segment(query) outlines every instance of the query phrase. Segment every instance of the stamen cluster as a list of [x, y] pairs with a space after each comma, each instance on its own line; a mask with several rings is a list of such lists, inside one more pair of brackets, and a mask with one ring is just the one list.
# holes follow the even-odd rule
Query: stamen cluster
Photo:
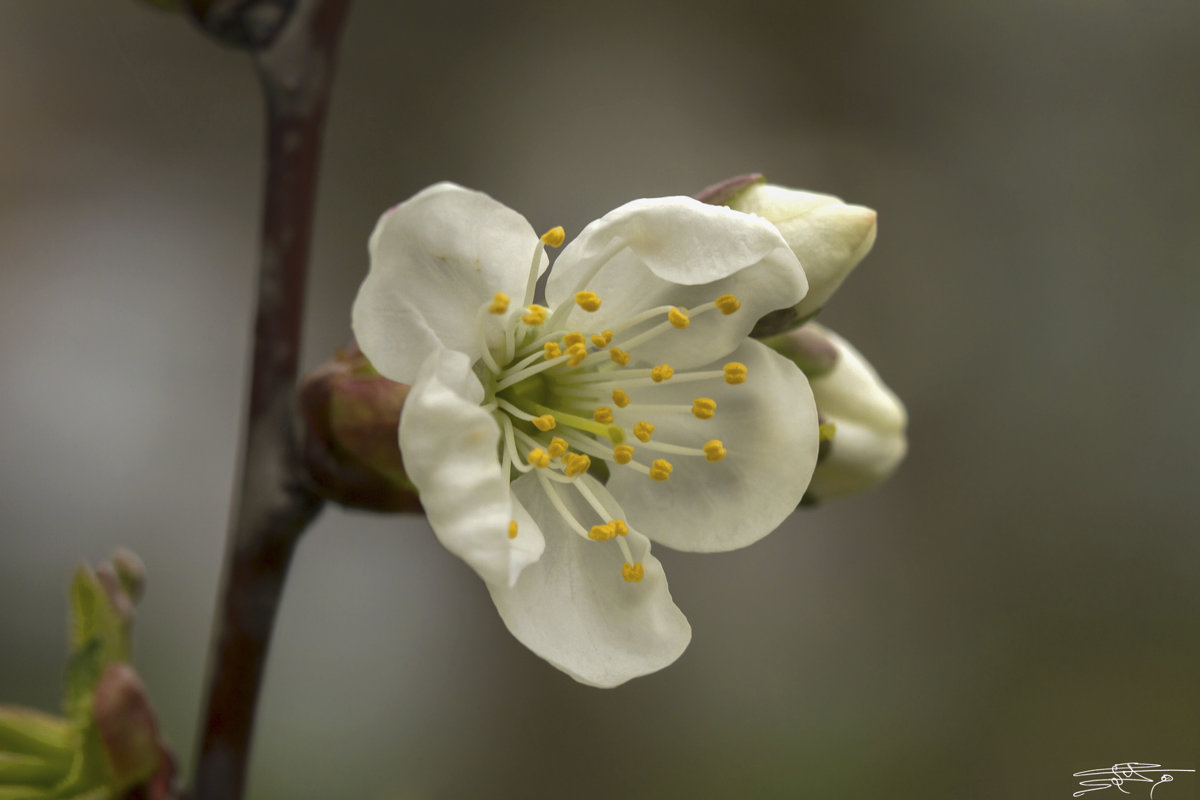
[[[654, 403], [657, 385], [720, 379], [733, 386], [747, 381], [747, 366], [731, 361], [719, 370], [675, 370], [667, 363], [644, 367], [637, 357], [639, 349], [662, 336], [684, 336], [693, 319], [712, 312], [727, 316], [739, 311], [740, 300], [728, 293], [695, 308], [661, 306], [633, 313], [598, 331], [563, 331], [554, 324], [565, 316], [562, 308], [554, 309], [532, 303], [540, 248], [534, 254], [523, 307], [511, 310], [511, 297], [500, 291], [480, 310], [481, 321], [490, 314], [492, 323], [479, 326], [484, 339], [481, 377], [486, 393], [484, 408], [492, 412], [501, 429], [500, 456], [505, 474], [533, 472], [556, 510], [573, 530], [592, 541], [616, 541], [626, 561], [621, 573], [626, 581], [639, 582], [645, 573], [624, 539], [631, 529], [618, 502], [602, 489], [590, 489], [577, 478], [590, 472], [602, 478], [610, 469], [632, 469], [657, 482], [668, 482], [675, 467], [665, 456], [721, 461], [728, 454], [723, 442], [714, 438], [696, 444], [655, 439], [653, 418], [671, 414], [690, 414], [700, 420], [710, 420], [717, 414], [717, 402], [699, 395], [691, 404]], [[574, 304], [588, 313], [598, 311], [604, 299], [585, 288], [595, 269], [585, 274], [573, 294]], [[588, 524], [569, 511], [561, 491], [578, 491], [600, 521]], [[562, 243], [562, 228], [556, 228], [541, 237], [542, 244]], [[515, 520], [509, 525], [509, 537], [518, 535]], [[640, 445], [627, 444], [630, 432]], [[504, 342], [489, 348], [488, 340]]]

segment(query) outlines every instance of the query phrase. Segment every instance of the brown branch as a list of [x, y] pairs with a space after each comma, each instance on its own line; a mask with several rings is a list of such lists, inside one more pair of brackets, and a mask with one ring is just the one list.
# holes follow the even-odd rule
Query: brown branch
[[251, 388], [234, 519], [228, 542], [211, 651], [206, 700], [195, 778], [195, 800], [240, 800], [244, 791], [257, 702], [269, 644], [290, 560], [299, 536], [319, 512], [323, 501], [305, 482], [297, 454], [294, 411], [301, 327], [321, 137], [333, 73], [337, 41], [350, 0], [302, 0], [269, 46], [254, 53], [256, 68], [264, 90], [267, 127], [267, 161]]

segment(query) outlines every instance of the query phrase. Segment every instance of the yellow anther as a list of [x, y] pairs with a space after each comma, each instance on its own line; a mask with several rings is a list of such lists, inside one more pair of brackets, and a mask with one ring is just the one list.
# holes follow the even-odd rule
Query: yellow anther
[[612, 330], [606, 329], [601, 331], [600, 335], [603, 336], [605, 344], [606, 345], [610, 344], [613, 338], [614, 334]]
[[637, 583], [643, 580], [644, 576], [644, 566], [639, 562], [634, 563], [625, 563], [622, 568], [622, 577], [628, 582]]
[[628, 534], [629, 530], [628, 525], [622, 520], [614, 520], [609, 523], [613, 526], [615, 531], [618, 536], [624, 536]]
[[631, 400], [625, 391], [621, 389], [614, 389], [611, 396], [614, 404], [620, 408], [624, 408], [630, 404]]
[[612, 424], [614, 420], [613, 412], [611, 408], [602, 406], [596, 408], [593, 414], [593, 418], [595, 421], [605, 425]]
[[600, 525], [596, 525], [592, 526], [588, 534], [589, 538], [595, 541], [607, 541], [613, 539], [617, 534], [615, 528], [611, 523]]
[[836, 425], [833, 423], [822, 423], [819, 427], [819, 442], [833, 441], [836, 433]]
[[722, 460], [728, 452], [720, 440], [709, 440], [703, 447], [705, 455], [707, 461], [714, 462]]
[[539, 239], [548, 246], [556, 248], [562, 245], [565, 239], [565, 232], [563, 226], [557, 226], [544, 233]]
[[601, 307], [601, 298], [593, 292], [589, 291], [581, 291], [576, 293], [575, 298], [576, 303], [584, 310], [588, 312], [595, 312]]
[[717, 406], [716, 402], [709, 398], [696, 398], [693, 403], [692, 412], [697, 418], [704, 419], [711, 419], [715, 414]]
[[528, 453], [528, 462], [538, 468], [545, 468], [550, 464], [551, 458], [548, 453], [540, 448], [535, 448]]
[[556, 342], [547, 342], [544, 346], [545, 359], [548, 360], [561, 356], [562, 352], [559, 346]]
[[668, 314], [668, 319], [673, 326], [679, 329], [687, 328], [690, 324], [689, 314], [687, 310], [681, 307], [677, 307], [670, 310]]
[[517, 537], [518, 531], [518, 524], [515, 520], [511, 520], [508, 524], [508, 539], [513, 539]]
[[522, 316], [522, 321], [526, 324], [532, 326], [537, 326], [542, 324], [545, 320], [548, 312], [546, 308], [538, 305], [529, 305], [527, 308], [527, 313]]
[[734, 385], [744, 383], [747, 378], [747, 367], [743, 364], [739, 362], [730, 362], [724, 365], [724, 379], [727, 384]]
[[547, 451], [551, 458], [558, 458], [568, 451], [568, 444], [566, 440], [561, 437], [553, 437], [547, 448]]
[[633, 426], [634, 435], [642, 442], [649, 442], [654, 431], [654, 425], [647, 421], [640, 421]]
[[584, 473], [590, 468], [590, 459], [587, 455], [581, 454], [568, 453], [563, 456], [564, 470], [567, 476], [574, 477]]
[[585, 345], [578, 343], [569, 346], [566, 351], [569, 358], [567, 364], [571, 367], [578, 366], [587, 356], [587, 351]]
[[594, 347], [601, 349], [608, 345], [610, 340], [605, 338], [604, 334], [595, 334], [590, 337], [590, 339]]
[[568, 348], [576, 344], [583, 344], [585, 337], [581, 332], [573, 332], [566, 334], [563, 338], [563, 346]]
[[723, 315], [727, 315], [731, 314], [739, 310], [741, 304], [737, 297], [731, 294], [727, 294], [719, 297], [714, 301], [716, 305]]
[[651, 373], [652, 380], [657, 383], [667, 380], [674, 374], [674, 370], [666, 363], [652, 368]]
[[652, 463], [649, 472], [651, 478], [656, 481], [665, 481], [669, 479], [670, 475], [673, 470], [673, 466], [666, 459], [655, 459]]
[[532, 424], [539, 430], [543, 432], [547, 432], [554, 429], [557, 423], [553, 415], [551, 414], [546, 414], [541, 416], [536, 417], [532, 420]]
[[508, 308], [510, 300], [508, 295], [502, 292], [497, 292], [493, 297], [492, 301], [488, 309], [490, 313], [499, 315], [505, 313]]
[[630, 463], [633, 458], [634, 448], [629, 445], [617, 445], [613, 451], [613, 458], [617, 463], [622, 465]]
[[629, 354], [619, 348], [614, 347], [610, 351], [610, 356], [613, 362], [614, 362], [621, 366], [624, 366], [628, 364], [631, 358]]

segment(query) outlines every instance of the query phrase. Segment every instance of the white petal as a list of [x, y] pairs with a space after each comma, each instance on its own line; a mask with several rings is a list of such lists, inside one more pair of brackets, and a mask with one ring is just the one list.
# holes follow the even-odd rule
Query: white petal
[[875, 241], [877, 229], [875, 211], [862, 206], [845, 204], [822, 207], [802, 220], [787, 220], [776, 223], [800, 260], [813, 290], [796, 307], [798, 317], [807, 317], [821, 308], [868, 253]]
[[[675, 467], [668, 481], [657, 482], [634, 470], [612, 465], [608, 488], [625, 509], [632, 524], [656, 542], [681, 550], [704, 552], [725, 551], [747, 546], [770, 533], [796, 508], [812, 476], [818, 449], [818, 420], [809, 382], [795, 364], [756, 341], [748, 340], [727, 358], [747, 365], [748, 380], [740, 385], [727, 385], [721, 378], [700, 382], [664, 384], [628, 390], [634, 403], [691, 403], [695, 397], [709, 397], [717, 402], [716, 416], [704, 421], [688, 413], [647, 413], [639, 416], [632, 408], [617, 412], [617, 421], [630, 430], [633, 421], [643, 417], [656, 426], [651, 440], [701, 449], [708, 440], [719, 439], [728, 451], [723, 461], [709, 462], [702, 456], [680, 456], [654, 452], [631, 436], [626, 442], [635, 448], [635, 459], [648, 466], [653, 458], [664, 458]], [[723, 361], [706, 367], [720, 370]]]
[[519, 500], [515, 496], [511, 496], [512, 504], [512, 520], [518, 523], [517, 535], [510, 539], [509, 569], [507, 583], [499, 584], [510, 588], [514, 586], [525, 568], [535, 563], [542, 557], [545, 546], [544, 535], [536, 521]]
[[836, 432], [828, 453], [817, 467], [810, 488], [811, 495], [820, 501], [873, 487], [892, 473], [903, 458], [907, 449], [906, 431], [907, 415], [902, 402], [883, 382], [871, 365], [844, 339], [828, 329], [813, 323], [808, 325], [834, 344], [839, 352], [833, 370], [813, 377], [812, 387], [822, 420], [836, 425]]
[[806, 317], [820, 309], [872, 247], [876, 236], [876, 214], [872, 209], [846, 203], [834, 196], [786, 188], [769, 184], [756, 184], [746, 188], [731, 199], [729, 205], [736, 210], [759, 215], [775, 224], [801, 263], [809, 282], [809, 292], [796, 308], [798, 316]]
[[[447, 348], [467, 353], [474, 360], [481, 354], [476, 321], [479, 307], [501, 291], [520, 304], [539, 238], [524, 217], [482, 193], [448, 183], [437, 183], [383, 214], [370, 239], [371, 270], [360, 289], [353, 308], [353, 328], [362, 350], [383, 375], [410, 384], [425, 356], [434, 349]], [[542, 251], [539, 275], [549, 261]]]
[[[654, 672], [676, 661], [690, 641], [691, 629], [685, 617], [672, 601], [660, 562], [649, 552], [650, 542], [632, 531], [626, 538], [635, 558], [643, 564], [645, 578], [637, 583], [626, 582], [620, 574], [624, 559], [615, 541], [601, 542], [587, 541], [568, 528], [532, 474], [514, 482], [514, 493], [546, 532], [546, 549], [540, 561], [525, 570], [513, 588], [488, 584], [493, 600], [509, 631], [532, 651], [584, 684], [610, 688], [638, 676]], [[564, 503], [589, 527], [596, 516], [573, 488], [563, 491]], [[581, 479], [595, 485], [595, 480], [586, 475]]]
[[845, 203], [840, 197], [834, 195], [790, 188], [763, 182], [749, 185], [730, 198], [728, 205], [737, 210], [761, 216], [776, 224], [783, 220], [803, 217], [812, 213], [821, 208]]
[[809, 323], [808, 327], [833, 343], [839, 353], [832, 369], [813, 378], [812, 387], [821, 412], [843, 419], [852, 419], [888, 432], [902, 432], [906, 426], [907, 418], [904, 406], [892, 390], [885, 385], [877, 372], [849, 342], [828, 328], [816, 323]]
[[888, 434], [854, 421], [831, 417], [826, 419], [836, 425], [836, 434], [829, 453], [816, 468], [808, 490], [814, 500], [824, 501], [872, 488], [890, 475], [904, 458], [907, 448], [906, 437], [901, 433]]
[[[633, 200], [587, 226], [557, 260], [546, 287], [550, 305], [573, 304], [575, 292], [585, 288], [599, 295], [603, 305], [593, 314], [574, 306], [562, 327], [587, 331], [600, 331], [639, 311], [665, 305], [691, 308], [731, 293], [738, 297], [743, 307], [728, 317], [714, 310], [696, 318], [686, 330], [671, 330], [635, 351], [634, 356], [643, 362], [669, 362], [678, 368], [705, 363], [731, 351], [749, 332], [757, 320], [769, 311], [794, 305], [806, 294], [807, 282], [800, 265], [775, 227], [761, 218], [682, 197]], [[592, 267], [604, 259], [608, 260], [591, 279], [583, 281]], [[619, 348], [622, 336], [612, 343]]]
[[[442, 545], [473, 567], [489, 585], [511, 585], [523, 569], [540, 558], [544, 541], [535, 521], [511, 497], [509, 483], [497, 456], [500, 431], [493, 417], [478, 406], [484, 392], [465, 354], [443, 349], [430, 355], [422, 366], [405, 402], [399, 432], [400, 446], [407, 473], [417, 487], [430, 524]], [[519, 535], [509, 539], [509, 522], [516, 519]]]

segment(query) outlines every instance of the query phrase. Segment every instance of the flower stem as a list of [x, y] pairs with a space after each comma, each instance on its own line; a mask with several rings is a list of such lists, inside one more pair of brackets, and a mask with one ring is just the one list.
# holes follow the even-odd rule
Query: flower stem
[[[267, 162], [249, 410], [244, 430], [239, 482], [217, 606], [195, 780], [194, 800], [239, 800], [243, 798], [257, 702], [269, 644], [291, 556], [302, 532], [318, 515], [323, 502], [305, 480], [295, 444], [295, 395], [303, 306], [321, 138], [338, 38], [351, 0], [300, 0], [276, 38], [253, 54], [264, 93], [267, 129]], [[251, 13], [254, 2], [242, 5]]]

